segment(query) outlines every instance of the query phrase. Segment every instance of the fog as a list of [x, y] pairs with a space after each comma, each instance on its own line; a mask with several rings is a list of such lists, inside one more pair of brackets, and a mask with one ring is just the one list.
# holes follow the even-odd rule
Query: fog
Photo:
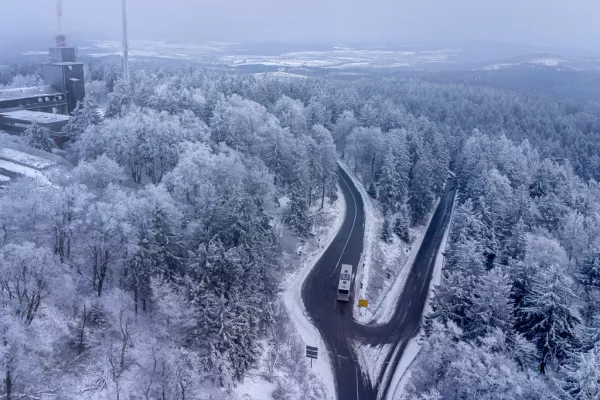
[[[316, 0], [216, 0], [208, 1], [186, 0], [129, 0], [130, 36], [135, 39], [165, 38], [175, 40], [204, 41], [279, 41], [341, 43], [398, 43], [430, 41], [453, 41], [472, 40], [571, 48], [600, 49], [600, 2], [596, 0]], [[64, 0], [64, 29], [67, 34], [86, 34], [96, 37], [114, 38], [120, 35], [120, 0]], [[3, 17], [0, 26], [1, 37], [49, 33], [55, 30], [55, 0], [0, 0], [0, 13]]]

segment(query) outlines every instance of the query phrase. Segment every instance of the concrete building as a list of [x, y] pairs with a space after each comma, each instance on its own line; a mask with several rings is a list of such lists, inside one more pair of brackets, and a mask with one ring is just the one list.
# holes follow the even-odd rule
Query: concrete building
[[[49, 49], [49, 61], [42, 64], [43, 86], [0, 90], [0, 115], [0, 128], [9, 131], [19, 130], [22, 125], [49, 120], [42, 115], [48, 113], [61, 115], [66, 118], [55, 118], [62, 123], [71, 113], [85, 96], [84, 73], [83, 63], [77, 61], [77, 49], [73, 47], [66, 47], [64, 35], [58, 35], [56, 46]], [[26, 110], [29, 112], [18, 114], [19, 118], [5, 117], [7, 112]], [[53, 132], [60, 124], [58, 123], [49, 123]]]
[[14, 111], [0, 112], [0, 123], [7, 132], [19, 133], [27, 129], [32, 123], [36, 123], [41, 126], [49, 129], [55, 132], [60, 132], [63, 126], [66, 125], [70, 118], [69, 116], [61, 114], [56, 114], [45, 112], [39, 112], [27, 110], [18, 110]]
[[41, 111], [45, 112], [67, 114], [67, 99], [66, 94], [50, 85], [41, 86], [25, 88], [19, 88], [0, 90], [0, 111], [29, 110]]

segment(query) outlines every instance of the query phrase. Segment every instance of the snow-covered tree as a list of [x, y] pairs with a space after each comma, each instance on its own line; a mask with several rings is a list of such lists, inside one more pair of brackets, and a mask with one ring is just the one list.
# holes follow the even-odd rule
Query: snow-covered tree
[[510, 332], [514, 325], [512, 304], [510, 300], [511, 287], [511, 283], [507, 274], [499, 266], [482, 274], [473, 291], [473, 296], [472, 307], [469, 311], [472, 316], [472, 327], [469, 334], [475, 336], [484, 336], [490, 333], [493, 329], [498, 328], [506, 332]]
[[410, 181], [408, 204], [410, 205], [411, 217], [411, 222], [413, 225], [424, 218], [431, 209], [434, 199], [432, 191], [432, 184], [431, 180], [430, 167], [427, 160], [420, 158], [414, 166], [412, 173], [412, 177]]
[[408, 206], [405, 202], [400, 208], [400, 212], [396, 218], [394, 225], [394, 233], [402, 240], [406, 243], [409, 243], [410, 239], [409, 224], [410, 226], [410, 215], [408, 210]]
[[565, 373], [566, 377], [564, 386], [573, 397], [579, 400], [600, 398], [600, 349], [596, 347], [585, 353], [582, 353], [576, 356], [574, 365], [566, 367]]
[[374, 199], [378, 198], [377, 197], [377, 188], [374, 182], [371, 182], [368, 187], [367, 191], [368, 195]]
[[87, 97], [78, 103], [76, 108], [73, 110], [71, 119], [68, 122], [62, 129], [62, 133], [71, 140], [77, 140], [89, 126], [100, 124], [100, 116], [94, 105], [88, 97]]
[[28, 144], [34, 148], [50, 152], [57, 146], [52, 136], [52, 132], [47, 128], [43, 127], [34, 121], [23, 133], [23, 136]]
[[273, 112], [280, 122], [283, 127], [288, 127], [294, 136], [298, 137], [306, 133], [308, 126], [304, 106], [301, 102], [284, 95], [277, 101], [273, 107]]
[[539, 364], [540, 372], [545, 373], [548, 365], [556, 365], [570, 355], [577, 341], [574, 329], [579, 320], [573, 313], [571, 309], [571, 302], [575, 297], [572, 288], [573, 283], [560, 266], [554, 264], [546, 271], [539, 271], [534, 279], [530, 293], [525, 297], [517, 319], [517, 325], [520, 331], [530, 340], [536, 344], [539, 352]]
[[384, 212], [390, 211], [392, 213], [397, 212], [400, 206], [402, 197], [402, 189], [400, 188], [401, 182], [399, 174], [396, 168], [396, 160], [391, 149], [385, 155], [378, 181], [379, 194], [378, 198], [382, 204]]
[[383, 218], [383, 222], [380, 234], [380, 238], [386, 243], [391, 243], [393, 240], [392, 226], [391, 215], [388, 213], [386, 213]]

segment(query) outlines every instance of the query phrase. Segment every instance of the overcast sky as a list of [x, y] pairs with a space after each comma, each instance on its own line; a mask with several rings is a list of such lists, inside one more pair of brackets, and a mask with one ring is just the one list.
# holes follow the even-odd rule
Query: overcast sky
[[[196, 42], [206, 40], [229, 41], [285, 41], [339, 43], [343, 42], [398, 43], [411, 43], [425, 41], [449, 41], [474, 40], [600, 50], [600, 0], [128, 0], [130, 20], [130, 37], [134, 39], [166, 38], [180, 41], [185, 39]], [[112, 37], [120, 35], [120, 0], [64, 0], [64, 29], [66, 34], [83, 33]], [[0, 0], [0, 13], [3, 17], [0, 29], [2, 41], [11, 36], [54, 32], [55, 28], [55, 0]]]

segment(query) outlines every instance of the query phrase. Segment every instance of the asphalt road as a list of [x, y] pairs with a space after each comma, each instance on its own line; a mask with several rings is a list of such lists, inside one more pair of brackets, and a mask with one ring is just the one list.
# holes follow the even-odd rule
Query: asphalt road
[[[333, 364], [338, 400], [371, 400], [384, 399], [390, 384], [390, 379], [410, 339], [418, 333], [437, 254], [446, 227], [448, 223], [454, 197], [456, 184], [454, 179], [449, 179], [443, 196], [435, 212], [416, 257], [406, 283], [390, 322], [384, 325], [362, 325], [355, 322], [352, 315], [352, 302], [336, 301], [337, 288], [341, 264], [352, 264], [355, 272], [362, 253], [365, 221], [364, 207], [360, 194], [344, 170], [338, 169], [339, 183], [347, 205], [347, 213], [340, 231], [306, 279], [302, 289], [302, 299], [311, 319], [320, 332], [325, 342]], [[361, 371], [353, 346], [354, 341], [373, 344], [392, 343], [396, 351], [390, 352], [385, 361], [389, 367], [384, 369], [376, 382], [370, 382]], [[391, 374], [384, 373], [391, 370]]]

